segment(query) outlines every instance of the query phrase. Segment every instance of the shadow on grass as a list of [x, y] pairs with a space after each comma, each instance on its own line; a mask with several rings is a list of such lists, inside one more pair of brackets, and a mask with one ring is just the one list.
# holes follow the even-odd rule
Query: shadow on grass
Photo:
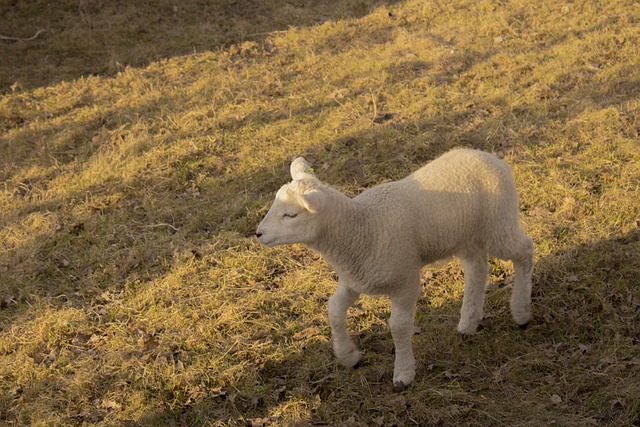
[[[489, 312], [489, 328], [465, 344], [455, 338], [456, 303], [432, 311], [422, 306], [417, 316], [424, 331], [414, 339], [421, 367], [414, 388], [403, 398], [389, 397], [392, 362], [390, 334], [383, 328], [360, 330], [359, 341], [367, 351], [368, 365], [354, 373], [336, 367], [328, 344], [311, 345], [279, 362], [252, 368], [274, 394], [256, 396], [255, 384], [233, 384], [234, 388], [184, 405], [183, 412], [158, 411], [139, 421], [143, 424], [179, 423], [221, 419], [268, 419], [295, 397], [314, 404], [307, 421], [321, 423], [336, 418], [363, 424], [383, 416], [382, 423], [410, 424], [417, 407], [436, 414], [425, 421], [447, 425], [455, 411], [467, 411], [478, 423], [491, 424], [493, 414], [499, 419], [518, 413], [499, 405], [512, 399], [536, 403], [522, 410], [523, 419], [541, 410], [550, 422], [555, 414], [564, 425], [578, 425], [591, 418], [613, 425], [637, 422], [638, 379], [635, 359], [638, 343], [638, 302], [634, 282], [638, 267], [638, 232], [625, 236], [565, 250], [537, 262], [535, 291], [536, 321], [522, 337], [511, 324], [506, 308], [506, 290], [495, 291], [498, 309]], [[42, 204], [28, 187], [20, 197], [35, 197], [27, 208], [10, 214], [19, 218], [64, 206], [77, 207], [61, 216], [54, 237], [36, 235], [17, 251], [24, 254], [1, 266], [9, 283], [14, 275], [24, 275], [12, 285], [17, 288], [28, 282], [34, 296], [55, 298], [61, 306], [89, 307], [103, 290], [116, 291], [129, 283], [162, 277], [171, 267], [175, 246], [198, 246], [226, 230], [249, 237], [276, 189], [285, 181], [289, 158], [273, 158], [273, 167], [256, 169], [240, 174], [225, 174], [221, 168], [200, 167], [200, 160], [219, 155], [223, 164], [233, 166], [233, 151], [222, 155], [215, 148], [173, 159], [164, 172], [94, 185]], [[303, 149], [301, 153], [339, 173], [331, 184], [346, 188], [369, 186], [368, 175], [380, 180], [401, 178], [419, 165], [456, 146], [463, 145], [496, 152], [515, 148], [507, 133], [496, 134], [493, 124], [501, 123], [510, 128], [544, 127], [559, 116], [564, 122], [574, 119], [587, 108], [604, 108], [638, 98], [640, 85], [636, 78], [601, 83], [586, 76], [582, 83], [562, 78], [540, 95], [558, 104], [557, 116], [540, 119], [526, 103], [510, 112], [481, 120], [487, 113], [476, 107], [406, 122], [392, 112], [363, 132], [345, 135], [330, 143]], [[453, 82], [455, 73], [466, 72], [491, 56], [470, 55], [458, 58], [460, 67], [438, 71], [437, 80]], [[287, 116], [254, 110], [244, 118], [226, 124], [233, 130], [255, 120], [262, 126], [273, 126]], [[59, 159], [62, 166], [94, 159], [98, 146], [78, 152], [75, 146], [60, 147], [70, 155]], [[86, 121], [86, 134], [77, 140], [79, 148], [94, 132], [118, 130], [108, 113], [104, 121]], [[30, 296], [25, 296], [17, 307], [2, 308], [7, 328], [27, 313]], [[151, 104], [120, 112], [123, 116], [150, 115], [149, 121], [161, 117]], [[588, 101], [576, 108], [562, 109], [559, 94]], [[39, 134], [26, 133], [25, 141], [64, 131], [64, 125], [54, 125]], [[346, 158], [358, 158], [363, 172], [343, 170]], [[321, 113], [326, 104], [291, 112], [293, 116]], [[479, 349], [496, 354], [488, 365], [477, 362]], [[409, 78], [429, 67], [419, 63], [398, 78]], [[199, 173], [214, 179], [211, 188], [198, 188]], [[88, 266], [81, 248], [89, 247], [99, 253]], [[518, 135], [529, 146], [549, 141]], [[35, 146], [28, 149], [20, 160], [30, 164]], [[99, 378], [106, 388], [118, 378]], [[361, 395], [363, 389], [378, 396], [369, 400]], [[479, 396], [491, 390], [493, 403]], [[563, 404], [554, 403], [549, 397], [557, 395]], [[45, 184], [55, 172], [41, 180]], [[237, 195], [229, 205], [229, 194]], [[317, 358], [325, 361], [318, 369]]]
[[241, 0], [192, 0], [180, 2], [170, 1], [104, 1], [80, 2], [73, 0], [58, 1], [54, 3], [39, 0], [27, 2], [6, 2], [0, 15], [0, 27], [4, 36], [28, 38], [40, 30], [46, 30], [35, 39], [27, 41], [0, 40], [0, 55], [3, 59], [0, 69], [0, 92], [5, 92], [17, 81], [21, 87], [32, 88], [89, 75], [113, 75], [127, 66], [142, 66], [166, 57], [209, 51], [248, 41], [263, 41], [271, 32], [285, 30], [289, 28], [316, 25], [325, 21], [364, 16], [377, 6], [394, 4], [400, 0], [328, 0], [316, 1], [304, 0], [282, 1]]
[[[296, 399], [313, 407], [306, 421], [320, 424], [336, 418], [365, 425], [376, 419], [402, 426], [415, 421], [448, 425], [455, 411], [468, 411], [476, 422], [490, 422], [496, 418], [508, 426], [507, 417], [519, 414], [523, 421], [555, 417], [567, 425], [579, 425], [589, 419], [624, 423], [638, 416], [631, 406], [638, 401], [612, 402], [622, 389], [630, 396], [640, 395], [632, 352], [638, 345], [638, 300], [633, 281], [640, 268], [638, 231], [587, 246], [566, 249], [537, 262], [534, 296], [536, 321], [522, 337], [512, 324], [506, 310], [507, 292], [501, 289], [495, 292], [500, 308], [490, 312], [489, 327], [468, 342], [460, 342], [455, 335], [458, 302], [433, 311], [422, 305], [417, 316], [423, 332], [414, 338], [420, 367], [416, 382], [406, 395], [391, 394], [392, 344], [388, 330], [380, 328], [357, 331], [360, 343], [367, 352], [368, 364], [355, 373], [336, 367], [328, 344], [311, 345], [277, 363], [250, 368], [271, 392], [268, 396], [256, 395], [256, 384], [235, 384], [213, 396], [190, 402], [180, 412], [162, 411], [150, 414], [136, 421], [145, 426], [172, 422], [197, 424], [203, 420], [264, 419], [266, 423], [277, 415], [278, 407]], [[116, 192], [122, 195], [116, 202], [93, 211], [96, 217], [70, 214], [54, 238], [28, 244], [41, 248], [26, 267], [27, 277], [43, 285], [30, 290], [53, 298], [64, 295], [61, 305], [84, 306], [93, 302], [77, 292], [97, 295], [104, 290], [115, 290], [126, 282], [151, 280], [166, 274], [173, 254], [170, 243], [199, 245], [227, 229], [250, 237], [261, 213], [248, 208], [270, 202], [271, 194], [285, 181], [289, 159], [273, 159], [279, 174], [267, 167], [231, 177], [220, 176], [221, 192], [195, 197], [187, 192], [193, 175], [178, 173], [167, 187], [157, 187], [157, 176], [139, 177], [119, 183]], [[428, 160], [457, 145], [472, 133], [475, 148], [494, 149], [481, 126], [463, 132], [443, 133], [440, 139], [407, 144], [407, 140], [447, 123], [453, 130], [459, 120], [467, 120], [472, 113], [452, 113], [445, 118], [372, 127], [364, 133], [306, 149], [304, 154], [331, 165], [346, 155], [361, 157], [363, 165], [382, 163], [392, 179], [404, 176], [417, 160]], [[77, 253], [75, 247], [88, 247], [85, 239], [91, 239], [103, 256], [93, 265], [80, 265], [83, 253]], [[236, 191], [239, 181], [246, 192], [239, 204], [219, 209], [227, 191]], [[519, 399], [537, 402], [520, 413], [500, 404], [516, 395]], [[3, 310], [7, 327], [26, 312], [28, 305]], [[345, 171], [333, 184], [338, 186], [367, 185]], [[87, 283], [100, 267], [110, 265], [110, 272], [87, 291]], [[81, 202], [81, 193], [51, 203], [59, 206]], [[178, 229], [149, 230], [143, 227], [166, 222]], [[138, 250], [138, 242], [149, 241], [159, 252]], [[477, 362], [479, 351], [492, 353], [490, 361]], [[559, 395], [565, 404], [560, 408], [549, 399]], [[188, 165], [198, 159], [186, 157], [175, 162]], [[84, 190], [86, 194], [104, 191], [100, 187]], [[564, 380], [568, 374], [581, 381]], [[119, 380], [101, 379], [103, 385]], [[408, 129], [416, 129], [416, 135], [407, 135]], [[362, 389], [372, 394], [363, 397]]]
[[[431, 309], [424, 300], [419, 304], [417, 316], [420, 333], [413, 337], [418, 364], [416, 380], [407, 392], [398, 395], [392, 391], [393, 345], [388, 328], [378, 327], [350, 330], [365, 353], [365, 364], [356, 371], [338, 367], [328, 342], [307, 343], [298, 351], [279, 361], [250, 367], [249, 377], [257, 379], [250, 384], [238, 383], [218, 390], [215, 396], [192, 402], [179, 412], [152, 412], [138, 420], [141, 425], [167, 424], [192, 425], [204, 422], [237, 422], [260, 426], [287, 423], [293, 425], [326, 425], [332, 422], [347, 425], [488, 425], [501, 426], [557, 423], [568, 426], [580, 426], [593, 423], [605, 425], [636, 425], [640, 419], [640, 377], [637, 369], [640, 340], [640, 297], [637, 292], [636, 277], [640, 267], [640, 232], [636, 229], [628, 234], [591, 244], [566, 249], [538, 261], [534, 281], [534, 320], [528, 330], [520, 332], [512, 322], [508, 310], [509, 287], [488, 290], [484, 324], [486, 328], [470, 338], [462, 340], [456, 336], [455, 327], [460, 306], [458, 301]], [[300, 403], [305, 416], [298, 420], [285, 420], [279, 417], [279, 408]]]
[[[260, 205], [264, 208], [270, 201], [270, 194], [286, 181], [287, 159], [274, 159], [279, 175], [273, 175], [274, 168], [254, 169], [243, 174], [225, 173], [223, 168], [202, 164], [205, 159], [219, 156], [219, 163], [232, 171], [237, 148], [211, 146], [196, 153], [173, 158], [159, 174], [142, 172], [134, 178], [98, 183], [45, 202], [38, 202], [38, 192], [47, 191], [47, 182], [55, 177], [60, 167], [91, 162], [102, 154], [107, 142], [86, 143], [88, 138], [101, 132], [117, 133], [123, 118], [150, 114], [149, 122], [161, 119], [162, 111], [153, 104], [144, 103], [135, 107], [110, 111], [100, 117], [87, 116], [73, 123], [79, 133], [77, 138], [61, 138], [60, 147], [54, 142], [40, 147], [33, 141], [42, 141], [65, 130], [66, 123], [51, 125], [39, 131], [26, 129], [18, 140], [26, 146], [13, 163], [41, 167], [50, 172], [34, 182], [22, 183], [15, 189], [16, 197], [33, 201], [9, 211], [5, 217], [19, 219], [38, 212], [50, 212], [64, 206], [83, 207], [60, 217], [54, 237], [34, 235], [22, 249], [31, 255], [10, 261], [12, 273], [24, 275], [24, 281], [35, 284], [29, 292], [53, 297], [86, 288], [85, 279], [108, 264], [114, 272], [121, 270], [115, 266], [129, 265], [135, 275], [137, 266], [154, 265], [141, 276], [148, 279], [165, 273], [166, 260], [173, 256], [165, 246], [177, 229], [183, 230], [179, 238], [201, 242], [223, 230], [234, 230], [249, 237], [261, 214], [253, 210]], [[454, 147], [461, 145], [500, 153], [515, 147], [515, 142], [502, 132], [495, 134], [495, 123], [501, 123], [515, 131], [518, 139], [531, 146], [552, 142], [542, 140], [540, 134], [518, 135], [519, 129], [544, 128], [547, 121], [556, 120], [557, 116], [540, 117], [532, 108], [524, 104], [501, 115], [487, 118], [484, 108], [470, 104], [468, 109], [406, 122], [392, 110], [381, 123], [373, 124], [365, 131], [344, 135], [329, 143], [306, 148], [300, 153], [321, 164], [326, 164], [339, 180], [330, 183], [345, 188], [370, 186], [367, 175], [392, 179], [401, 178], [421, 164]], [[629, 101], [640, 95], [640, 82], [634, 79], [597, 83], [588, 79], [572, 86], [563, 81], [549, 91], [563, 123], [578, 117], [587, 108], [604, 108]], [[320, 103], [314, 106], [301, 108], [286, 115], [256, 110], [222, 125], [231, 131], [255, 122], [271, 127], [291, 116], [315, 116], [328, 107], [329, 103]], [[75, 252], [82, 240], [91, 240], [104, 256], [90, 266], [80, 262], [84, 254]], [[169, 146], [190, 136], [165, 136], [163, 128], [152, 129], [145, 139], [160, 139], [159, 145]], [[150, 240], [152, 248], [163, 248], [155, 254], [131, 254], [137, 242]], [[198, 196], [198, 176], [206, 176], [215, 182], [215, 188]], [[562, 108], [561, 92], [566, 92], [566, 99], [579, 98], [584, 101], [579, 108]], [[479, 62], [489, 60], [490, 56], [471, 56], [464, 66], [468, 70]], [[148, 148], [142, 140], [141, 147], [131, 147], [131, 157], [141, 156]], [[118, 283], [127, 282], [131, 271], [124, 269], [116, 275]], [[355, 170], [344, 170], [345, 159], [358, 158]], [[241, 195], [240, 200], [228, 205], [228, 196], [234, 192]], [[21, 282], [8, 273], [6, 280], [17, 288]], [[98, 283], [96, 291], [110, 287], [106, 278]], [[167, 223], [173, 226], [160, 230], [146, 227]], [[452, 69], [443, 80], [458, 72]], [[630, 68], [620, 73], [633, 73]], [[57, 167], [52, 169], [53, 156]], [[34, 252], [29, 247], [41, 248]]]

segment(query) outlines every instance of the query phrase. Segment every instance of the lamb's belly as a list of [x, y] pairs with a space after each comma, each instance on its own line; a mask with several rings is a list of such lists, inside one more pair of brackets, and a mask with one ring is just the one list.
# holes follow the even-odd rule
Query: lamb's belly
[[445, 251], [435, 254], [429, 253], [422, 255], [422, 261], [423, 265], [429, 265], [438, 264], [442, 262], [445, 262], [449, 260], [454, 256], [455, 252], [453, 249], [449, 251]]
[[420, 251], [420, 257], [422, 265], [431, 264], [438, 261], [449, 258], [458, 252], [459, 249], [473, 240], [471, 237], [467, 239], [457, 236], [453, 236], [448, 240], [442, 240], [436, 244], [433, 243], [424, 245], [424, 246]]
[[382, 273], [367, 275], [367, 277], [357, 277], [352, 274], [338, 272], [339, 281], [351, 289], [361, 294], [372, 295], [388, 295], [394, 292], [393, 290], [402, 285], [402, 280], [392, 278], [387, 274]]

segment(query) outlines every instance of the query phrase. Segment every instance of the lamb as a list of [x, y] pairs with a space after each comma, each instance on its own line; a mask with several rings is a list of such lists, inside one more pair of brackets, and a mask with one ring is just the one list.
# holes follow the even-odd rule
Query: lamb
[[320, 182], [304, 158], [295, 158], [290, 167], [292, 182], [280, 188], [270, 209], [257, 229], [256, 236], [261, 243], [269, 247], [286, 244], [301, 243], [321, 253], [338, 274], [338, 285], [327, 306], [334, 353], [340, 363], [347, 367], [356, 367], [363, 356], [346, 331], [346, 312], [361, 294], [386, 295], [391, 299], [390, 328], [395, 348], [393, 383], [396, 391], [403, 391], [415, 378], [415, 361], [412, 346], [416, 305], [421, 290], [420, 271], [424, 265], [454, 255], [460, 259], [464, 272], [464, 294], [457, 332], [462, 335], [474, 334], [483, 317], [484, 293], [489, 271], [488, 255], [513, 261], [515, 273], [510, 309], [514, 320], [523, 330], [531, 320], [531, 280], [533, 268], [533, 243], [520, 226], [518, 216], [519, 208], [515, 185], [508, 166], [492, 154], [470, 149], [455, 149], [432, 161], [404, 179], [375, 186], [352, 198]]

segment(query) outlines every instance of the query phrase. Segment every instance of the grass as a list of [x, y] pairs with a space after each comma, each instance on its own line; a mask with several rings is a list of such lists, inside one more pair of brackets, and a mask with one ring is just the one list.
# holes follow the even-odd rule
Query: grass
[[[29, 7], [6, 4], [4, 35], [28, 37], [41, 27], [49, 30], [33, 41], [2, 44], [0, 132], [0, 422], [7, 425], [267, 425], [631, 426], [640, 424], [640, 296], [637, 279], [640, 268], [640, 6], [637, 2], [441, 1], [410, 1], [382, 3], [339, 1], [323, 6], [272, 2], [253, 19], [232, 2], [203, 14], [204, 3], [153, 6], [145, 2], [119, 8], [60, 2], [59, 9], [39, 1]], [[399, 178], [456, 145], [494, 151], [512, 165], [521, 197], [522, 221], [536, 244], [533, 325], [522, 334], [512, 325], [507, 309], [512, 266], [493, 260], [483, 331], [463, 342], [455, 333], [462, 289], [461, 268], [455, 260], [426, 268], [414, 342], [419, 366], [415, 383], [403, 395], [392, 392], [392, 342], [387, 326], [388, 300], [364, 297], [350, 312], [350, 329], [365, 352], [366, 365], [355, 372], [338, 367], [331, 353], [325, 303], [335, 287], [335, 275], [319, 256], [300, 246], [264, 249], [251, 235], [278, 187], [287, 181], [286, 167], [293, 155], [306, 155], [322, 180], [350, 194], [379, 183]]]

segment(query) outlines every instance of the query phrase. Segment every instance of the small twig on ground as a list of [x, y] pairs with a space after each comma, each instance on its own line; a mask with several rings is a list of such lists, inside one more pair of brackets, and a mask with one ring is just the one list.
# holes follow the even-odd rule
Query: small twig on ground
[[156, 224], [152, 224], [140, 226], [140, 228], [151, 228], [168, 227], [172, 229], [177, 232], [178, 230], [179, 232], [179, 228], [167, 223], [160, 223]]
[[29, 38], [24, 38], [5, 36], [0, 34], [0, 40], [17, 41], [30, 41], [35, 39], [43, 32], [45, 32], [45, 30], [38, 30], [36, 34], [33, 36]]

